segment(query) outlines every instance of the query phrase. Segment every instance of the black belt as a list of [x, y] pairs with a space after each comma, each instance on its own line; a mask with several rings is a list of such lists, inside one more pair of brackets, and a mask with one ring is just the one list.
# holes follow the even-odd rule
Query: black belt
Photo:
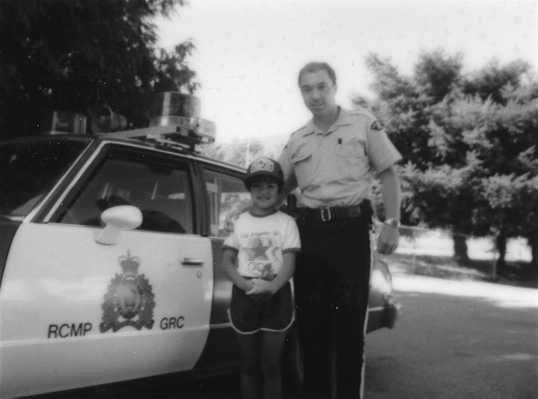
[[355, 206], [339, 207], [322, 207], [314, 209], [310, 208], [304, 208], [304, 215], [308, 221], [319, 221], [326, 222], [335, 219], [341, 219], [356, 218], [362, 215], [361, 209], [359, 205]]

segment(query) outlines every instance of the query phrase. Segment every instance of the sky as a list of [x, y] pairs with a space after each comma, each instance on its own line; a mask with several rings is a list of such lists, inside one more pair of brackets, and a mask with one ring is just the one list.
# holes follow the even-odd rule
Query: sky
[[159, 46], [169, 49], [190, 38], [197, 49], [187, 59], [187, 63], [196, 73], [201, 87], [195, 94], [201, 101], [201, 116], [216, 123], [218, 142], [249, 138], [281, 146], [292, 132], [304, 125], [311, 116], [304, 105], [297, 84], [297, 73], [304, 64], [313, 60], [329, 62], [336, 71], [338, 79], [337, 102], [344, 107], [350, 108], [353, 95], [360, 94], [370, 98], [376, 97], [370, 89], [373, 77], [366, 68], [365, 59], [370, 52], [389, 59], [403, 75], [411, 75], [420, 53], [441, 48], [449, 55], [462, 54], [464, 71], [478, 70], [495, 58], [503, 65], [520, 58], [528, 62], [538, 74], [538, 0], [517, 1], [479, 0], [379, 0], [373, 1], [351, 0], [191, 0], [189, 5], [178, 8], [178, 13], [170, 19], [157, 19]]

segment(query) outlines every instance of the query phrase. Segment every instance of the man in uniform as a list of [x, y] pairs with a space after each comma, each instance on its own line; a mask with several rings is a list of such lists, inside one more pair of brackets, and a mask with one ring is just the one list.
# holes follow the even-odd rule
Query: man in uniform
[[372, 209], [368, 200], [371, 179], [374, 175], [380, 180], [386, 218], [377, 240], [377, 252], [388, 255], [395, 251], [399, 238], [400, 184], [393, 165], [402, 158], [388, 138], [381, 124], [370, 113], [363, 111], [348, 111], [337, 105], [334, 98], [337, 90], [335, 72], [327, 63], [311, 62], [301, 69], [298, 80], [304, 102], [314, 118], [291, 136], [279, 159], [284, 173], [285, 183], [281, 199], [298, 187], [300, 215], [297, 220], [302, 244], [294, 279], [300, 342], [303, 353], [305, 398], [331, 398], [334, 391], [337, 398], [361, 398], [363, 393], [364, 357], [364, 340], [372, 259], [371, 253]]

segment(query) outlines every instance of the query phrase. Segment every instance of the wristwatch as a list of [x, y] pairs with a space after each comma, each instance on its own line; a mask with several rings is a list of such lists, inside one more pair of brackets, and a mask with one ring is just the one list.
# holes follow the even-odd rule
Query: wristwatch
[[393, 218], [389, 218], [384, 221], [384, 224], [386, 224], [396, 228], [400, 226], [400, 221], [398, 220]]

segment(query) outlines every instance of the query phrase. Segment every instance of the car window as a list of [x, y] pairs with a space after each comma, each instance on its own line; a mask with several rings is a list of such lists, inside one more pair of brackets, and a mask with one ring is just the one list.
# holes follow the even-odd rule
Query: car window
[[250, 202], [250, 196], [246, 189], [242, 180], [240, 177], [225, 174], [217, 171], [205, 170], [204, 175], [207, 197], [209, 205], [210, 229], [211, 236], [223, 237], [229, 234], [224, 229], [224, 222], [227, 215], [234, 209], [240, 209]]
[[88, 142], [80, 141], [59, 140], [50, 138], [39, 140], [24, 140], [1, 143], [0, 148], [0, 216], [16, 219], [26, 216], [43, 195], [47, 193], [82, 152]]
[[193, 209], [188, 163], [168, 162], [142, 154], [124, 153], [117, 151], [107, 155], [93, 171], [68, 203], [66, 210], [59, 217], [57, 222], [62, 223], [95, 226], [103, 226], [100, 216], [103, 211], [111, 207], [121, 205], [130, 205], [138, 207], [142, 211], [143, 221], [139, 229], [153, 231], [176, 233], [193, 233]]

